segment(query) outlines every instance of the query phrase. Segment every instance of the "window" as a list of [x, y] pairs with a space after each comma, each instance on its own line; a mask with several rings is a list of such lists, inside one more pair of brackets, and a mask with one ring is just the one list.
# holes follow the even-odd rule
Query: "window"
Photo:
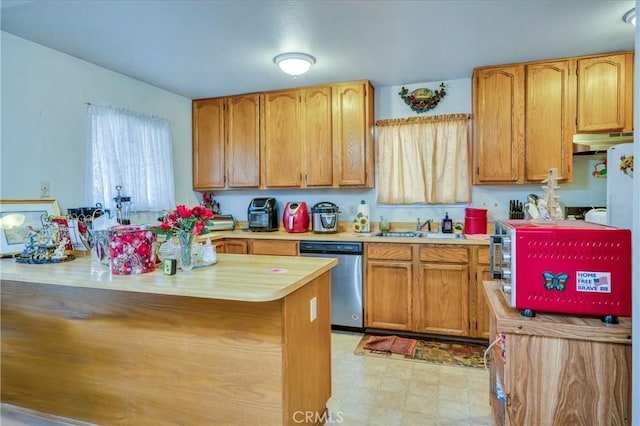
[[385, 204], [448, 204], [471, 202], [471, 186], [470, 182], [468, 137], [469, 129], [469, 114], [451, 114], [437, 116], [382, 120], [377, 122], [378, 132], [378, 171], [379, 175], [378, 194], [378, 203]]
[[93, 204], [100, 203], [106, 207], [113, 207], [117, 184], [123, 187], [121, 195], [131, 196], [133, 211], [150, 211], [167, 210], [175, 207], [175, 193], [170, 125], [167, 119], [137, 113], [117, 107], [89, 105], [88, 110], [89, 125], [88, 130], [88, 153], [91, 170], [88, 175], [90, 180], [89, 197]]

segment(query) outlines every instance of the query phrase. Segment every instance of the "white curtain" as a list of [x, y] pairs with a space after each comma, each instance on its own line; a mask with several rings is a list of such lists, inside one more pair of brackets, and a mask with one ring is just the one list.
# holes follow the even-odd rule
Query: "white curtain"
[[378, 134], [378, 204], [444, 204], [465, 203], [471, 201], [471, 185], [470, 180], [468, 135], [469, 131], [469, 114], [452, 114], [437, 116], [382, 120], [377, 122]]
[[106, 106], [89, 105], [88, 110], [89, 125], [88, 130], [88, 153], [91, 165], [89, 195], [92, 204], [99, 203], [106, 207], [113, 207], [117, 184], [122, 186], [121, 195], [131, 196], [133, 211], [155, 211], [175, 208], [175, 192], [170, 124], [167, 119], [138, 113], [121, 108]]

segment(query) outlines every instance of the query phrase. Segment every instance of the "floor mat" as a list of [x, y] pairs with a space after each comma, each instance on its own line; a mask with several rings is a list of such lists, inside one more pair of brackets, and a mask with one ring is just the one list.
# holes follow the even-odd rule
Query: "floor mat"
[[[401, 338], [397, 336], [376, 336], [365, 334], [353, 353], [357, 355], [370, 356], [404, 360], [422, 361], [444, 365], [459, 366], [477, 368], [484, 368], [483, 356], [487, 346], [482, 344], [459, 342], [450, 342], [437, 340]], [[396, 349], [400, 347], [413, 347], [413, 350], [404, 352], [398, 349], [396, 354], [390, 350], [390, 345], [398, 339], [400, 339], [401, 345], [396, 344]], [[384, 342], [379, 345], [367, 346], [371, 342]], [[416, 344], [410, 344], [406, 341], [410, 341]]]

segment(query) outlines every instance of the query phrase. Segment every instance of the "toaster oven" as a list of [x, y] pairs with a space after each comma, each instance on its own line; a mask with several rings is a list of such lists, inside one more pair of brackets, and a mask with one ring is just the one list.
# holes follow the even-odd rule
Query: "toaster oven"
[[490, 239], [490, 265], [492, 278], [501, 281], [503, 293], [509, 305], [519, 310], [526, 316], [534, 316], [536, 311], [566, 314], [601, 316], [606, 322], [617, 322], [617, 316], [631, 317], [631, 231], [593, 223], [573, 220], [544, 223], [525, 220], [501, 220], [495, 222], [494, 233]]

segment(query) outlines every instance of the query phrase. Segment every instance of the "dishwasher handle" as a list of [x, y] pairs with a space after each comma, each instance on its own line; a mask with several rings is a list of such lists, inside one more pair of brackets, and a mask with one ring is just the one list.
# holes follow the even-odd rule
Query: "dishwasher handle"
[[308, 241], [302, 241], [300, 244], [300, 253], [340, 254], [346, 254], [361, 255], [363, 251], [363, 247], [362, 243], [327, 242], [321, 241], [314, 242]]

